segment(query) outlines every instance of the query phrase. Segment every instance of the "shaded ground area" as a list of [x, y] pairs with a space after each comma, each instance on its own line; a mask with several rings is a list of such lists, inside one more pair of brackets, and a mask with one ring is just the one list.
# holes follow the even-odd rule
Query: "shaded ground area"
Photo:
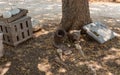
[[[45, 21], [45, 26], [42, 30], [35, 33], [33, 38], [21, 44], [17, 47], [12, 47], [5, 45], [4, 44], [5, 56], [1, 58], [0, 59], [0, 74], [5, 73], [5, 75], [93, 75], [93, 73], [86, 63], [87, 63], [94, 66], [97, 73], [97, 75], [119, 75], [120, 73], [120, 37], [117, 37], [109, 41], [104, 44], [100, 44], [95, 41], [91, 39], [88, 39], [88, 36], [84, 35], [81, 36], [81, 40], [80, 44], [82, 47], [83, 52], [84, 50], [85, 56], [89, 59], [86, 61], [82, 56], [79, 52], [79, 51], [75, 49], [73, 50], [71, 55], [65, 56], [67, 55], [63, 55], [64, 59], [64, 61], [58, 62], [59, 60], [55, 58], [59, 56], [58, 55], [55, 48], [52, 45], [53, 36], [53, 31], [55, 30], [59, 23], [59, 19], [58, 21], [55, 20], [51, 21], [47, 20], [49, 21]], [[98, 15], [100, 16], [92, 15], [92, 17], [94, 21], [99, 21], [108, 25], [111, 29], [119, 34], [120, 34], [120, 19], [119, 17], [107, 16], [102, 16], [102, 14]], [[92, 12], [96, 12], [95, 10]]]
[[[5, 55], [4, 57], [0, 59], [1, 71], [5, 71], [8, 67], [9, 69], [5, 75], [46, 75], [69, 75], [80, 75], [78, 74], [85, 75], [93, 75], [92, 71], [84, 64], [87, 63], [87, 62], [77, 50], [73, 50], [71, 55], [67, 56], [64, 55], [64, 59], [65, 59], [64, 63], [66, 64], [66, 66], [65, 66], [61, 63], [57, 63], [56, 60], [57, 55], [58, 55], [55, 48], [52, 45], [52, 38], [53, 30], [56, 28], [55, 24], [49, 24], [49, 26], [45, 29], [36, 33], [35, 32], [35, 37], [32, 39], [27, 41], [15, 48], [11, 47], [5, 45]], [[109, 41], [104, 44], [99, 44], [93, 40], [87, 38], [85, 34], [81, 37], [81, 41], [80, 43], [85, 54], [88, 58], [89, 64], [93, 64], [95, 67], [97, 71], [97, 75], [109, 75], [109, 73], [116, 75], [119, 75], [120, 73], [119, 68], [120, 70], [120, 38], [115, 38]], [[120, 32], [120, 30], [118, 29], [114, 29], [116, 27], [113, 27], [113, 31]], [[68, 67], [70, 69], [67, 69]], [[51, 25], [53, 26], [50, 26]], [[67, 66], [67, 68], [66, 67]]]

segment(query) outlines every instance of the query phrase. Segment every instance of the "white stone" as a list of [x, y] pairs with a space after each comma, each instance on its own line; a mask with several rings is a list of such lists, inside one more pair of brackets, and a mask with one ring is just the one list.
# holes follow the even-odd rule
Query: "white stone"
[[39, 20], [35, 19], [31, 19], [33, 30], [34, 31], [36, 31], [42, 28], [42, 24], [41, 26]]
[[114, 32], [111, 30], [105, 25], [99, 22], [94, 22], [96, 23], [91, 23], [87, 25], [86, 25], [82, 28], [85, 30], [87, 30], [87, 34], [91, 36], [100, 43], [104, 43], [109, 40], [115, 37], [115, 32]]
[[68, 50], [64, 51], [65, 56], [66, 55], [68, 55], [72, 54], [72, 51], [71, 50]]
[[12, 15], [16, 15], [16, 14], [20, 13], [20, 9], [16, 8], [11, 10], [10, 11]]
[[62, 53], [64, 51], [61, 49], [57, 49], [57, 53]]
[[12, 15], [10, 11], [5, 11], [3, 14], [3, 18], [10, 18]]

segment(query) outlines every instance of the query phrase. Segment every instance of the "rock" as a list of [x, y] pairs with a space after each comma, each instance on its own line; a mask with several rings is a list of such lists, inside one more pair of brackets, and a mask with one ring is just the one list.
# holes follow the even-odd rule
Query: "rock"
[[58, 53], [61, 60], [63, 59], [63, 54], [62, 56], [63, 52], [62, 49], [57, 49], [57, 53]]
[[20, 13], [20, 9], [16, 8], [11, 10], [10, 11], [12, 15], [16, 15], [16, 14]]
[[3, 18], [10, 18], [12, 15], [10, 11], [5, 11], [3, 14]]
[[78, 44], [80, 43], [76, 44], [75, 45], [76, 49], [79, 50], [79, 51], [84, 58], [86, 58], [86, 57], [83, 51], [81, 46]]
[[66, 55], [68, 55], [72, 54], [72, 51], [71, 50], [68, 50], [64, 51], [65, 56]]
[[69, 40], [73, 42], [79, 42], [80, 37], [81, 33], [81, 30], [71, 30], [68, 35]]
[[79, 44], [75, 44], [76, 49], [81, 50], [82, 49], [80, 45]]
[[100, 43], [102, 43], [100, 44], [104, 43], [109, 40], [115, 37], [115, 32], [114, 32], [111, 30], [105, 25], [101, 23], [97, 22], [93, 23], [91, 23], [87, 25], [86, 25], [82, 28], [87, 31], [87, 34], [94, 38], [96, 40]]
[[62, 53], [63, 52], [62, 49], [57, 49], [58, 54], [59, 53]]
[[33, 30], [34, 32], [37, 31], [43, 27], [42, 24], [41, 26], [39, 20], [35, 19], [31, 19]]

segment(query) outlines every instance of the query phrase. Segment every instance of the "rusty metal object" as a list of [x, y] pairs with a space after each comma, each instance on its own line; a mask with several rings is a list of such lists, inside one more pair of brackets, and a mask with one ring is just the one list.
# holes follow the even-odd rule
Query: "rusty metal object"
[[54, 34], [54, 41], [53, 45], [58, 48], [60, 47], [60, 44], [61, 46], [64, 42], [67, 36], [67, 34], [65, 30], [61, 28], [59, 28], [59, 30], [58, 28]]

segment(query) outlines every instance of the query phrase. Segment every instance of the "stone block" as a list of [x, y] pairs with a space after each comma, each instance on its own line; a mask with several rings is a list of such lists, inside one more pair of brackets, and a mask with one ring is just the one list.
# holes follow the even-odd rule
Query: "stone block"
[[105, 25], [99, 22], [94, 22], [96, 23], [91, 23], [87, 25], [86, 25], [82, 28], [87, 31], [87, 34], [94, 38], [96, 40], [100, 43], [104, 43], [109, 40], [115, 37], [115, 32], [114, 32], [111, 30]]

